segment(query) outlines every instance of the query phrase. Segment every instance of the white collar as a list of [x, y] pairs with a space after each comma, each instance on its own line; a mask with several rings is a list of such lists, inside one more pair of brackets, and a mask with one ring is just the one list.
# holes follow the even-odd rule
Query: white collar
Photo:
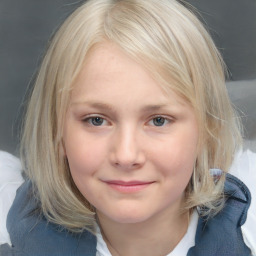
[[[195, 236], [197, 227], [198, 219], [198, 214], [196, 210], [194, 210], [193, 214], [192, 214], [187, 232], [172, 252], [171, 252], [166, 256], [183, 256], [187, 255], [188, 250], [195, 245]], [[100, 227], [99, 229], [98, 224], [96, 228], [97, 244], [97, 252], [96, 256], [111, 256], [111, 254], [101, 234]]]

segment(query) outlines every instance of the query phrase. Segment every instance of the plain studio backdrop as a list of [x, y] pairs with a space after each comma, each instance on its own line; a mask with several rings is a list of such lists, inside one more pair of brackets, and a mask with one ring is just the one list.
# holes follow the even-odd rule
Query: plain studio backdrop
[[[84, 1], [66, 0], [0, 0], [0, 150], [8, 151], [13, 154], [18, 154], [18, 139], [24, 106], [24, 99], [27, 89], [31, 87], [50, 38], [54, 31], [69, 14]], [[232, 101], [241, 116], [245, 131], [245, 147], [249, 148], [256, 152], [256, 0], [189, 0], [188, 2], [195, 6], [199, 11], [201, 15], [201, 19], [206, 25], [221, 52], [228, 67], [229, 73], [229, 81], [227, 81], [227, 87]]]

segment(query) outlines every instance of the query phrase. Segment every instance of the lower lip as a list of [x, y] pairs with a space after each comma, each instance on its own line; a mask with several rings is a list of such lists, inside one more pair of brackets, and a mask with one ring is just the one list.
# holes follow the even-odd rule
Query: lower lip
[[145, 188], [149, 187], [152, 183], [139, 184], [133, 185], [124, 185], [109, 183], [106, 184], [108, 185], [113, 189], [119, 192], [126, 193], [133, 193], [138, 192], [145, 189]]

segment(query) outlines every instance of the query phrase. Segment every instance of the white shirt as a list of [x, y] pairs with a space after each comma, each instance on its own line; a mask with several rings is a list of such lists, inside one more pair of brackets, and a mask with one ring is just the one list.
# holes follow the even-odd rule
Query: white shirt
[[[190, 223], [188, 229], [186, 233], [182, 239], [174, 249], [172, 252], [171, 252], [166, 256], [178, 256], [187, 255], [188, 250], [193, 246], [195, 245], [195, 236], [198, 220], [198, 216], [197, 211], [194, 211], [190, 219]], [[103, 239], [99, 228], [97, 228], [97, 252], [96, 256], [111, 256], [111, 255], [105, 242]]]
[[[11, 245], [10, 239], [6, 227], [6, 223], [7, 215], [14, 199], [18, 187], [24, 182], [21, 173], [21, 166], [19, 161], [20, 160], [6, 152], [0, 151], [0, 244], [8, 243]], [[238, 154], [231, 168], [230, 173], [242, 180], [247, 186], [251, 192], [252, 196], [252, 201], [248, 213], [246, 223], [242, 226], [242, 230], [244, 241], [251, 250], [253, 256], [256, 256], [256, 197], [253, 195], [256, 195], [256, 154], [248, 150]], [[198, 219], [198, 215], [196, 211], [193, 212], [188, 229], [185, 235], [172, 252], [171, 252], [166, 256], [185, 256], [190, 248], [195, 245], [195, 236]], [[111, 256], [107, 246], [101, 235], [99, 227], [97, 229], [97, 256]]]

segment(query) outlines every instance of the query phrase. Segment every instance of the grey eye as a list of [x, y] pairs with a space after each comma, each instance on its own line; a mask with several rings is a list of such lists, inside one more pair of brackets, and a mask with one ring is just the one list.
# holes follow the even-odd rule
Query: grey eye
[[91, 117], [90, 120], [91, 124], [95, 126], [101, 126], [103, 124], [104, 120], [103, 118], [99, 117]]
[[153, 124], [156, 126], [163, 126], [165, 123], [166, 119], [164, 117], [158, 116], [160, 117], [153, 118]]

